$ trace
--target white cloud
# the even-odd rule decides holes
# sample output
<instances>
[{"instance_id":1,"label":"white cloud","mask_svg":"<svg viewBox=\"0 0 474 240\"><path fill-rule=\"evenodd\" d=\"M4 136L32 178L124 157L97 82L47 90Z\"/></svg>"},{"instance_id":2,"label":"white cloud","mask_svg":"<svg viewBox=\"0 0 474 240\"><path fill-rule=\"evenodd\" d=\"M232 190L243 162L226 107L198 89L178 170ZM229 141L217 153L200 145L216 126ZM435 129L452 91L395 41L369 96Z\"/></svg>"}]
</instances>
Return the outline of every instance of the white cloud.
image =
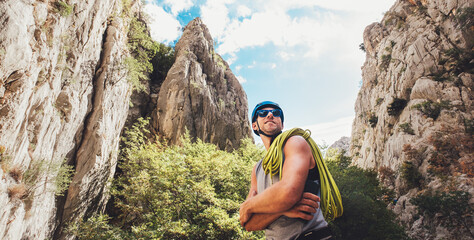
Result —
<instances>
[{"instance_id":1,"label":"white cloud","mask_svg":"<svg viewBox=\"0 0 474 240\"><path fill-rule=\"evenodd\" d=\"M274 63L271 65L272 70L273 69L275 69L277 65Z\"/></svg>"},{"instance_id":2,"label":"white cloud","mask_svg":"<svg viewBox=\"0 0 474 240\"><path fill-rule=\"evenodd\" d=\"M179 12L187 10L193 6L193 2L190 0L165 0L165 2L164 3L169 6L170 6L172 14L175 16L177 16Z\"/></svg>"},{"instance_id":3,"label":"white cloud","mask_svg":"<svg viewBox=\"0 0 474 240\"><path fill-rule=\"evenodd\" d=\"M240 71L241 68L242 70L242 66L240 65L236 66L235 68L237 72Z\"/></svg>"},{"instance_id":4,"label":"white cloud","mask_svg":"<svg viewBox=\"0 0 474 240\"><path fill-rule=\"evenodd\" d=\"M229 23L228 10L226 4L229 4L233 2L233 0L208 0L205 5L201 6L201 18L204 23L208 28L210 32L214 39L218 39L223 35L226 28Z\"/></svg>"},{"instance_id":5,"label":"white cloud","mask_svg":"<svg viewBox=\"0 0 474 240\"><path fill-rule=\"evenodd\" d=\"M249 68L250 69L255 67L256 65L256 61L253 61L252 64L247 66L247 68Z\"/></svg>"},{"instance_id":6,"label":"white cloud","mask_svg":"<svg viewBox=\"0 0 474 240\"><path fill-rule=\"evenodd\" d=\"M240 76L236 76L237 80L238 78L239 83L242 83L240 84L247 82L247 81L244 77Z\"/></svg>"},{"instance_id":7,"label":"white cloud","mask_svg":"<svg viewBox=\"0 0 474 240\"><path fill-rule=\"evenodd\" d=\"M225 31L220 39L221 44L218 48L218 52L223 54L236 52L243 48L258 46L262 46L268 43L271 43L278 47L283 48L297 46L305 46L309 49L304 57L312 57L317 58L330 45L335 38L341 38L346 30L343 19L330 12L325 12L314 18L305 17L291 18L287 13L288 8L268 6L265 10L255 13L249 18L240 21L234 20L226 27ZM282 53L282 58L287 60L290 56Z\"/></svg>"},{"instance_id":8,"label":"white cloud","mask_svg":"<svg viewBox=\"0 0 474 240\"><path fill-rule=\"evenodd\" d=\"M246 17L251 15L252 11L251 9L246 6L242 5L240 5L239 7L238 5L237 11L238 17Z\"/></svg>"},{"instance_id":9,"label":"white cloud","mask_svg":"<svg viewBox=\"0 0 474 240\"><path fill-rule=\"evenodd\" d=\"M321 7L334 10L345 11L349 12L370 13L382 13L382 11L387 11L394 4L396 0L360 0L356 1L350 0L342 0L332 1L322 0L314 1L314 3Z\"/></svg>"},{"instance_id":10,"label":"white cloud","mask_svg":"<svg viewBox=\"0 0 474 240\"><path fill-rule=\"evenodd\" d=\"M175 17L168 13L164 11L162 7L160 7L155 4L144 4L144 12L150 16L150 24L149 22L150 32L151 36L154 40L159 42L170 43L177 39L181 33L180 28L181 26L179 22Z\"/></svg>"},{"instance_id":11,"label":"white cloud","mask_svg":"<svg viewBox=\"0 0 474 240\"><path fill-rule=\"evenodd\" d=\"M280 51L279 53L278 51L278 56L280 56L282 60L286 61L295 56L293 53L291 53L284 51Z\"/></svg>"},{"instance_id":12,"label":"white cloud","mask_svg":"<svg viewBox=\"0 0 474 240\"><path fill-rule=\"evenodd\" d=\"M351 135L352 123L354 119L354 116L348 116L350 117L345 117L337 119L334 121L316 124L302 127L304 129L309 129L311 132L311 136L316 142L320 143L325 142L330 145L341 138L341 137L346 136L350 137Z\"/></svg>"},{"instance_id":13,"label":"white cloud","mask_svg":"<svg viewBox=\"0 0 474 240\"><path fill-rule=\"evenodd\" d=\"M222 3L223 16L214 18L218 23L214 28L216 33L212 33L214 37L219 39L220 44L217 50L221 54L237 52L241 49L250 47L261 46L271 43L280 48L299 46L307 47L307 51L304 57L318 58L324 52L331 52L338 51L342 53L347 53L347 49L357 49L358 44L362 41L362 34L363 28L372 22L381 19L383 10L387 10L396 0L363 0L359 1L347 0L336 0L332 1L322 0L300 0L296 1L278 0L264 0L255 2L256 7L251 9L254 13L242 21L235 19L229 20L228 15L229 9ZM309 16L290 17L289 10L308 10L317 12ZM350 52L348 56L354 60L361 61ZM289 55L281 55L283 60L288 60ZM236 7L238 13L242 5ZM349 38L345 36L357 36L361 37Z\"/></svg>"}]
</instances>

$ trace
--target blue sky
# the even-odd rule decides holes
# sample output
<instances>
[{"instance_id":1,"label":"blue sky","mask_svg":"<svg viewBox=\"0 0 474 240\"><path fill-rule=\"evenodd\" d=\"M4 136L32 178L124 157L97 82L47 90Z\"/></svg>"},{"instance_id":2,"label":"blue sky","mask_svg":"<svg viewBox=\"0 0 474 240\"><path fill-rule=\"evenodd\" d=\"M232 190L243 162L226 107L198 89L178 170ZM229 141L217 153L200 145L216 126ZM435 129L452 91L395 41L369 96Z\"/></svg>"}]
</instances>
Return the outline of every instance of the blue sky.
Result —
<instances>
[{"instance_id":1,"label":"blue sky","mask_svg":"<svg viewBox=\"0 0 474 240\"><path fill-rule=\"evenodd\" d=\"M249 113L258 102L269 100L278 102L285 112L285 129L300 127L311 130L313 139L320 144L325 143L329 145L343 136L350 136L352 122L354 118L354 106L361 80L361 67L365 59L365 53L358 49L365 27L374 22L379 22L387 10L394 4L395 0L291 0L201 0L197 1L185 0L148 0L144 10L150 17L151 36L157 41L173 45L179 38L182 33L180 29L196 17L200 17L207 26L215 42L216 51L229 63L232 70L241 83L247 95L249 106Z\"/></svg>"}]
</instances>

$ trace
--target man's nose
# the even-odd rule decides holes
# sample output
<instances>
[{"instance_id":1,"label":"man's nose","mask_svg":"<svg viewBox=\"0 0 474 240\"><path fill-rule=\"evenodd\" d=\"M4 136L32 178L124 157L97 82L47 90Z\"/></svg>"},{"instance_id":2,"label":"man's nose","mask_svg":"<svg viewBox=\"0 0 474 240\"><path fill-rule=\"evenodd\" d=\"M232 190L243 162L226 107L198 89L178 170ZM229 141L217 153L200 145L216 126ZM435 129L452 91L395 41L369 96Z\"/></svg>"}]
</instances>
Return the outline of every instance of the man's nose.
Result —
<instances>
[{"instance_id":1,"label":"man's nose","mask_svg":"<svg viewBox=\"0 0 474 240\"><path fill-rule=\"evenodd\" d=\"M271 118L274 118L273 114L270 110L270 112L268 112L267 118L270 118L271 115Z\"/></svg>"}]
</instances>

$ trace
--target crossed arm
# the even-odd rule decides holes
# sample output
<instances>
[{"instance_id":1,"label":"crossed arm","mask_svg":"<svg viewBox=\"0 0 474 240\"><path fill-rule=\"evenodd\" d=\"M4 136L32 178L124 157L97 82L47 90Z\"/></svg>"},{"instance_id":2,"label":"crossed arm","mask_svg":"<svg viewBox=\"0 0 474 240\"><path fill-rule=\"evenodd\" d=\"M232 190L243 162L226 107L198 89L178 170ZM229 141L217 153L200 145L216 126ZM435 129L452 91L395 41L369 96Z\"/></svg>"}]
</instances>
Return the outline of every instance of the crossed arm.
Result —
<instances>
[{"instance_id":1,"label":"crossed arm","mask_svg":"<svg viewBox=\"0 0 474 240\"><path fill-rule=\"evenodd\" d=\"M246 201L241 205L240 212L240 217L241 225L245 227L248 231L262 230L282 215L292 218L299 218L307 220L311 220L313 216L309 213L314 213L316 208L318 207L319 197L310 193L303 193L304 186L309 169L315 166L309 146L303 138L299 136L289 138L283 150L286 156L281 180L257 195L257 184L255 170L255 166L252 172L251 187Z\"/></svg>"}]
</instances>

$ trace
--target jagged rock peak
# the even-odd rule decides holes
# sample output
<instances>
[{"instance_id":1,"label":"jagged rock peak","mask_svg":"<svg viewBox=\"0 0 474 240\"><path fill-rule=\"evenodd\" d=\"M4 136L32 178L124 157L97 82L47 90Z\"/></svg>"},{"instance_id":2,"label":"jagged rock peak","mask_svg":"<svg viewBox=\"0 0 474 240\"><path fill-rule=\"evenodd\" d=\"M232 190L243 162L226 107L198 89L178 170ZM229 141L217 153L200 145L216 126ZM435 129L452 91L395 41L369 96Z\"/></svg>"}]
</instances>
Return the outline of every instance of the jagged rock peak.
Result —
<instances>
[{"instance_id":1,"label":"jagged rock peak","mask_svg":"<svg viewBox=\"0 0 474 240\"><path fill-rule=\"evenodd\" d=\"M330 144L329 149L333 148L338 150L344 152L344 156L349 156L350 144L350 138L346 136L344 136L342 137L331 145Z\"/></svg>"},{"instance_id":2,"label":"jagged rock peak","mask_svg":"<svg viewBox=\"0 0 474 240\"><path fill-rule=\"evenodd\" d=\"M160 91L156 110L152 120L155 129L173 144L176 144L187 129L192 137L197 137L204 141L216 144L219 148L229 150L237 148L240 144L240 140L251 136L250 127L248 119L248 107L246 94L237 79L233 74L228 65L214 50L213 41L208 29L200 18L196 18L185 27L182 37L175 46L176 58L175 62L169 71Z\"/></svg>"}]
</instances>

